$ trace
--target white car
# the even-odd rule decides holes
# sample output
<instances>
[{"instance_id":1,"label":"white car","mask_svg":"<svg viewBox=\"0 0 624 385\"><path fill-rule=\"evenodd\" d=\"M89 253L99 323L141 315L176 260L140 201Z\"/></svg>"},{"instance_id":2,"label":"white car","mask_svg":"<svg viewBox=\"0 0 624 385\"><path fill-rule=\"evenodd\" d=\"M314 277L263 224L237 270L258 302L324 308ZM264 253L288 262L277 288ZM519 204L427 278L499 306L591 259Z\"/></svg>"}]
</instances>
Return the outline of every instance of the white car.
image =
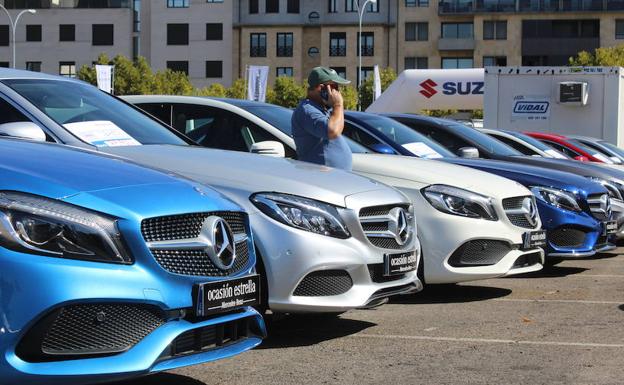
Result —
<instances>
[{"instance_id":1,"label":"white car","mask_svg":"<svg viewBox=\"0 0 624 385\"><path fill-rule=\"evenodd\" d=\"M570 157L553 148L542 142L523 133L505 130L500 130L481 128L478 130L504 143L525 155L534 156L540 156L545 158L570 159Z\"/></svg>"},{"instance_id":2,"label":"white car","mask_svg":"<svg viewBox=\"0 0 624 385\"><path fill-rule=\"evenodd\" d=\"M540 231L541 224L533 196L529 190L517 183L501 177L464 167L411 157L391 156L367 154L360 146L350 141L353 150L365 152L353 154L353 168L355 172L397 187L410 197L415 206L426 283L451 283L504 276L541 270L545 255L541 248L524 243L527 238L544 236ZM232 150L249 151L277 156L285 154L292 157L296 154L294 140L289 136L291 110L272 105L239 100L219 100L207 98L174 96L128 96L123 98L136 105L204 145ZM210 122L209 128L200 123Z\"/></svg>"}]
</instances>

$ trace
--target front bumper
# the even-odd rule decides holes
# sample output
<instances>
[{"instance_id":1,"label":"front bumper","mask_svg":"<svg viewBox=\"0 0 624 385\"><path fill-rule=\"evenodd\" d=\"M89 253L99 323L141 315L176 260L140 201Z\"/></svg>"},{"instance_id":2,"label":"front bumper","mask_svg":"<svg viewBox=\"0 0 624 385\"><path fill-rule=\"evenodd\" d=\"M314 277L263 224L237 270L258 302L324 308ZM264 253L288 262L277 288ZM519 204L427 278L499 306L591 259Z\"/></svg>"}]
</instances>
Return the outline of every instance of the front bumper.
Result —
<instances>
[{"instance_id":1,"label":"front bumper","mask_svg":"<svg viewBox=\"0 0 624 385\"><path fill-rule=\"evenodd\" d=\"M138 263L126 266L58 259L17 253L0 248L0 262L3 267L3 274L0 283L1 302L0 307L0 374L3 384L77 384L124 379L184 366L208 362L232 356L257 346L266 333L262 317L252 308L244 307L230 313L218 314L209 318L193 319L180 315L175 317L167 316L162 324L124 351L107 355L97 354L84 358L73 355L71 359L50 357L42 360L25 357L21 352L20 345L50 312L60 307L87 304L140 304L162 310L163 314L171 314L176 309L192 309L192 288L198 277L178 276L148 269ZM252 332L225 345L175 355L167 354L169 347L177 338L190 331L219 326L245 319Z\"/></svg>"}]
</instances>

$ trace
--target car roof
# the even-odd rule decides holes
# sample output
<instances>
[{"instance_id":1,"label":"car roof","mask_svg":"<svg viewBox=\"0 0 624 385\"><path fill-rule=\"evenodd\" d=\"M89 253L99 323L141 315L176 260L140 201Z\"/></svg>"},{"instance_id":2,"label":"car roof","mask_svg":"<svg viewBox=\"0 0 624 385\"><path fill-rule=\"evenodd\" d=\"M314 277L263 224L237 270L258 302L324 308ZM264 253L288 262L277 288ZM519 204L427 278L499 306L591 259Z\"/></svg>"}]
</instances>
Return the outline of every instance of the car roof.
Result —
<instances>
[{"instance_id":1,"label":"car roof","mask_svg":"<svg viewBox=\"0 0 624 385\"><path fill-rule=\"evenodd\" d=\"M580 135L571 135L567 138L585 140L591 142L599 142L604 140L598 138Z\"/></svg>"},{"instance_id":2,"label":"car roof","mask_svg":"<svg viewBox=\"0 0 624 385\"><path fill-rule=\"evenodd\" d=\"M7 68L0 68L0 79L39 79L62 80L68 81L81 82L80 80L74 79L68 77L64 77L57 75L52 75L40 72L37 72L22 70Z\"/></svg>"},{"instance_id":3,"label":"car roof","mask_svg":"<svg viewBox=\"0 0 624 385\"><path fill-rule=\"evenodd\" d=\"M244 99L225 98L211 97L205 97L205 98L219 101L231 104L241 108L250 107L276 107L276 105L272 104L255 101L252 101Z\"/></svg>"}]
</instances>

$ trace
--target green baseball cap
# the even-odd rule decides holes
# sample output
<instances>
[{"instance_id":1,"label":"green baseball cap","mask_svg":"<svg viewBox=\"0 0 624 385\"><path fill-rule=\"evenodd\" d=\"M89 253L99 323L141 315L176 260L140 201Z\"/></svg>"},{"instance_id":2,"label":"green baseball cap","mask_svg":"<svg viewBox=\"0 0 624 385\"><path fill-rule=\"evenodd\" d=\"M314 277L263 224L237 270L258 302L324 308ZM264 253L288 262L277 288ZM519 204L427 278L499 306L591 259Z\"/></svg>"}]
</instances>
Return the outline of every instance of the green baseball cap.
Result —
<instances>
[{"instance_id":1,"label":"green baseball cap","mask_svg":"<svg viewBox=\"0 0 624 385\"><path fill-rule=\"evenodd\" d=\"M334 82L338 84L350 84L350 81L339 76L335 70L325 67L320 66L314 68L310 73L308 79L309 87L311 88L315 87L320 84L328 82Z\"/></svg>"}]
</instances>

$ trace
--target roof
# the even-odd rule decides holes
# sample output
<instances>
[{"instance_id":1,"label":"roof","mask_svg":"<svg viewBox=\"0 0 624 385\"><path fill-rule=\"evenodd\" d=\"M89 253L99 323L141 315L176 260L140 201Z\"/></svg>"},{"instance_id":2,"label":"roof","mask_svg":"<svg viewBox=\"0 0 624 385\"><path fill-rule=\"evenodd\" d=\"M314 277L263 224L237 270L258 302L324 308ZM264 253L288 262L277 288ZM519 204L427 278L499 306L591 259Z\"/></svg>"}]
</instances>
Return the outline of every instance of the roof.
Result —
<instances>
[{"instance_id":1,"label":"roof","mask_svg":"<svg viewBox=\"0 0 624 385\"><path fill-rule=\"evenodd\" d=\"M6 68L0 68L0 79L40 79L59 80L80 82L82 81L70 78L57 75L53 75L44 73L22 70Z\"/></svg>"}]
</instances>

